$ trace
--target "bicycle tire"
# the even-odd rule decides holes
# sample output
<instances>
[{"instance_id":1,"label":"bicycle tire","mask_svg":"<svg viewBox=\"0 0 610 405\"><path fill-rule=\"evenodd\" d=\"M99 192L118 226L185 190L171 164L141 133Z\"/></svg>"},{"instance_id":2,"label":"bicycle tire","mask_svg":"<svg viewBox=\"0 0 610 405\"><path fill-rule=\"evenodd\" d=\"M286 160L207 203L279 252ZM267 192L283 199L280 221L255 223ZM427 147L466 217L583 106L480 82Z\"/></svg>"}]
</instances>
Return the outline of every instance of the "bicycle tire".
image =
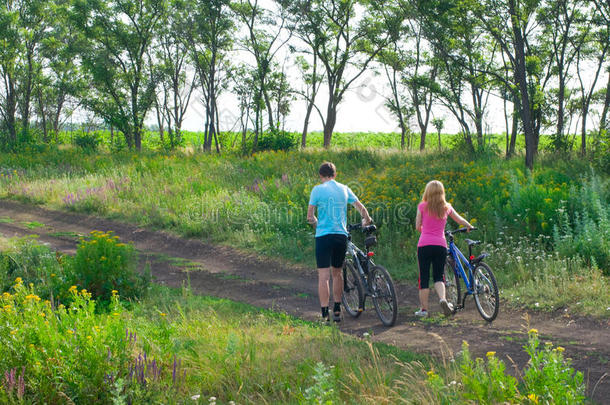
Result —
<instances>
[{"instance_id":1,"label":"bicycle tire","mask_svg":"<svg viewBox=\"0 0 610 405\"><path fill-rule=\"evenodd\" d=\"M452 314L455 314L460 304L461 291L461 287L459 282L459 278L456 274L454 267L447 261L445 265L444 280L446 294L446 298L447 302L451 304L453 308Z\"/></svg>"},{"instance_id":2,"label":"bicycle tire","mask_svg":"<svg viewBox=\"0 0 610 405\"><path fill-rule=\"evenodd\" d=\"M386 326L393 326L396 320L398 311L397 300L393 281L389 273L384 267L375 264L370 271L370 285L372 292L371 297L377 314L382 323Z\"/></svg>"},{"instance_id":3,"label":"bicycle tire","mask_svg":"<svg viewBox=\"0 0 610 405\"><path fill-rule=\"evenodd\" d=\"M361 315L364 302L364 292L360 277L351 260L346 260L343 267L344 286L341 301L346 312L351 316L355 318Z\"/></svg>"},{"instance_id":4,"label":"bicycle tire","mask_svg":"<svg viewBox=\"0 0 610 405\"><path fill-rule=\"evenodd\" d=\"M499 297L499 293L495 277L490 267L485 262L479 262L476 266L473 272L474 288L474 295L475 303L480 314L486 321L491 322L497 317L500 303Z\"/></svg>"}]
</instances>

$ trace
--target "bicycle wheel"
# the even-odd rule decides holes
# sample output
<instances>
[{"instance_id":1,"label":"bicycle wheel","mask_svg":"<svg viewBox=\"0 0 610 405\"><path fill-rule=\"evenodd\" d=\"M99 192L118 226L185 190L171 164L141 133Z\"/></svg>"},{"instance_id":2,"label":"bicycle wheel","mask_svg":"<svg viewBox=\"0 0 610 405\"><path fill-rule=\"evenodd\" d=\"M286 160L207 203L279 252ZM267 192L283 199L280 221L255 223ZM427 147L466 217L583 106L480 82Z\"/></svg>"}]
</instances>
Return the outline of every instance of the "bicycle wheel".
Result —
<instances>
[{"instance_id":1,"label":"bicycle wheel","mask_svg":"<svg viewBox=\"0 0 610 405\"><path fill-rule=\"evenodd\" d=\"M474 277L474 297L477 308L482 317L488 322L492 322L498 314L500 301L499 300L499 294L496 280L490 267L481 261L475 268L473 273Z\"/></svg>"},{"instance_id":2,"label":"bicycle wheel","mask_svg":"<svg viewBox=\"0 0 610 405\"><path fill-rule=\"evenodd\" d=\"M384 267L376 265L370 271L370 284L372 292L371 297L376 311L380 319L385 326L393 326L396 320L398 309L396 296L393 282L391 277Z\"/></svg>"},{"instance_id":3,"label":"bicycle wheel","mask_svg":"<svg viewBox=\"0 0 610 405\"><path fill-rule=\"evenodd\" d=\"M461 289L459 279L456 275L454 268L453 268L448 261L445 265L444 279L446 294L446 298L447 302L451 304L453 308L452 313L456 313L459 303L460 305Z\"/></svg>"},{"instance_id":4,"label":"bicycle wheel","mask_svg":"<svg viewBox=\"0 0 610 405\"><path fill-rule=\"evenodd\" d=\"M341 301L347 313L353 317L358 317L362 312L364 300L364 293L360 278L351 260L346 260L343 267L343 272L344 286Z\"/></svg>"}]
</instances>

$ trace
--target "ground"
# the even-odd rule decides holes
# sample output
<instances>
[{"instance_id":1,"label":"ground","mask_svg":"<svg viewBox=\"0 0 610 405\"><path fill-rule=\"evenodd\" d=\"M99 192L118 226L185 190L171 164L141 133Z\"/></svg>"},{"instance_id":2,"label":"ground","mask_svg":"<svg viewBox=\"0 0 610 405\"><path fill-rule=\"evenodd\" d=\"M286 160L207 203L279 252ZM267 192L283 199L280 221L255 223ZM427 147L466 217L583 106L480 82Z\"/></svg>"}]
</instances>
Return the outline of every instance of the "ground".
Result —
<instances>
[{"instance_id":1,"label":"ground","mask_svg":"<svg viewBox=\"0 0 610 405\"><path fill-rule=\"evenodd\" d=\"M142 267L148 266L156 282L179 288L188 283L195 293L226 298L286 313L312 321L318 317L317 286L315 270L285 262L259 257L230 247L208 244L199 240L187 239L166 232L147 229L132 225L80 214L55 211L25 205L11 201L0 200L0 233L7 237L37 234L40 241L61 252L74 253L79 235L87 235L91 230L112 231L124 241L132 241L140 253ZM382 327L369 301L367 310L357 319L346 317L340 325L342 331L358 336L369 333L375 341L391 344L407 350L426 353L449 360L454 352L459 351L464 340L469 343L471 352L477 356L484 356L487 351L495 351L501 359L522 369L528 358L522 348L527 338L527 329L536 328L543 339L565 347L567 356L572 358L575 368L583 372L588 386L587 394L599 403L610 403L610 321L573 316L568 312L543 313L510 309L502 305L498 317L491 325L481 319L472 300L467 300L465 309L449 319L442 317L439 306L431 308L432 317L424 322L413 315L418 306L416 285L398 284L396 287L400 309L396 325L390 328ZM383 258L377 259L381 265Z\"/></svg>"}]
</instances>

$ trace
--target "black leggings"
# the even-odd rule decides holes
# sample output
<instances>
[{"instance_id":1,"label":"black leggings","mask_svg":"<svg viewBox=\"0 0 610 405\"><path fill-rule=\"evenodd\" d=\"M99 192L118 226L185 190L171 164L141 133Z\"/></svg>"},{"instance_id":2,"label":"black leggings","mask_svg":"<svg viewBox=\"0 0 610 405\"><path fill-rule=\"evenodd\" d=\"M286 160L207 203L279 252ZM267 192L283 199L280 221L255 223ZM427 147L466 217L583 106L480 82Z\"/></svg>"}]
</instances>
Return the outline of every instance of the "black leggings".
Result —
<instances>
[{"instance_id":1,"label":"black leggings","mask_svg":"<svg viewBox=\"0 0 610 405\"><path fill-rule=\"evenodd\" d=\"M444 281L444 267L447 255L447 248L442 246L429 245L418 247L417 251L419 270L419 289L424 289L429 288L430 269L430 265L432 265L433 271L433 279L435 283L438 282Z\"/></svg>"}]
</instances>

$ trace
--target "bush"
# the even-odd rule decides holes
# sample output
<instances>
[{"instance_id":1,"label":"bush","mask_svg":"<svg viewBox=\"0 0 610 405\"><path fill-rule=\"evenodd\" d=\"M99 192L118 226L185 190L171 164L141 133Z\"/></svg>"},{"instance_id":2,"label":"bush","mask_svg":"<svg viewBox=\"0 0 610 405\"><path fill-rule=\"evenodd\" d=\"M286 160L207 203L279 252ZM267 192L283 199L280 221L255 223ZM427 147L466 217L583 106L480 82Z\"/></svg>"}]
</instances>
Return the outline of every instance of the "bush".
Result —
<instances>
[{"instance_id":1,"label":"bush","mask_svg":"<svg viewBox=\"0 0 610 405\"><path fill-rule=\"evenodd\" d=\"M73 142L77 147L81 148L84 152L88 153L92 153L96 151L101 141L96 132L92 133L80 131L74 136Z\"/></svg>"},{"instance_id":2,"label":"bush","mask_svg":"<svg viewBox=\"0 0 610 405\"><path fill-rule=\"evenodd\" d=\"M13 285L13 281L17 278L21 279L27 285L34 283L37 287L37 294L44 299L54 300L61 297L69 285L64 268L65 259L61 254L53 252L46 246L39 244L34 237L15 239L12 247L0 253L0 287L3 292L9 291Z\"/></svg>"},{"instance_id":3,"label":"bush","mask_svg":"<svg viewBox=\"0 0 610 405\"><path fill-rule=\"evenodd\" d=\"M284 131L275 130L270 132L265 133L259 138L257 147L257 151L273 150L277 151L281 150L286 151L293 149L297 146L297 139L291 133Z\"/></svg>"},{"instance_id":4,"label":"bush","mask_svg":"<svg viewBox=\"0 0 610 405\"><path fill-rule=\"evenodd\" d=\"M91 292L96 299L108 302L117 291L122 297L128 298L141 297L149 287L150 280L147 274L141 275L137 273L137 254L134 247L130 244L121 243L118 237L109 232L93 231L90 238L81 240L73 261L72 272L72 277L74 284Z\"/></svg>"}]
</instances>

